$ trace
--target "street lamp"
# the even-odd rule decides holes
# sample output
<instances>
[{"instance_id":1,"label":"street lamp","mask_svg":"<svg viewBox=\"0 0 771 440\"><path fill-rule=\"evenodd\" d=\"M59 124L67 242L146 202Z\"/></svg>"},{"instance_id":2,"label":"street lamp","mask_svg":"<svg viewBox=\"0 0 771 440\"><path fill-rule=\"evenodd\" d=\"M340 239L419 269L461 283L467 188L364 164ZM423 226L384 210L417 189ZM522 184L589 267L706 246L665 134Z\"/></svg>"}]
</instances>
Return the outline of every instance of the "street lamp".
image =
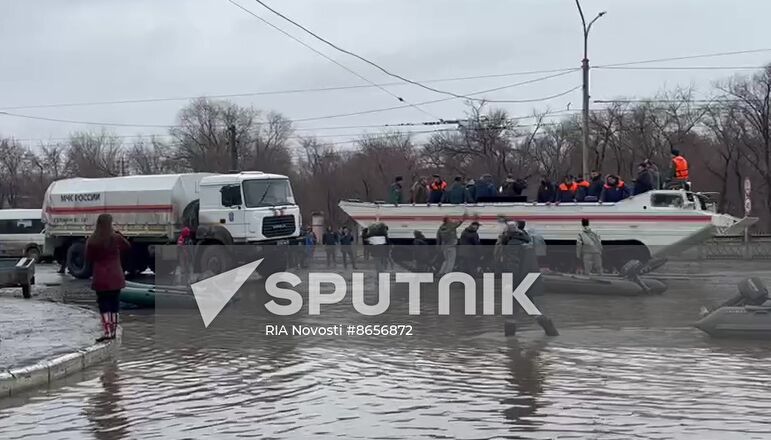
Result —
<instances>
[{"instance_id":1,"label":"street lamp","mask_svg":"<svg viewBox=\"0 0 771 440\"><path fill-rule=\"evenodd\" d=\"M589 173L588 166L589 125L589 74L588 45L588 37L592 26L598 19L606 14L606 10L601 12L587 24L579 0L575 0L580 15L583 26L584 44L584 56L582 61L583 81L583 135L582 158L582 177L587 178Z\"/></svg>"}]
</instances>

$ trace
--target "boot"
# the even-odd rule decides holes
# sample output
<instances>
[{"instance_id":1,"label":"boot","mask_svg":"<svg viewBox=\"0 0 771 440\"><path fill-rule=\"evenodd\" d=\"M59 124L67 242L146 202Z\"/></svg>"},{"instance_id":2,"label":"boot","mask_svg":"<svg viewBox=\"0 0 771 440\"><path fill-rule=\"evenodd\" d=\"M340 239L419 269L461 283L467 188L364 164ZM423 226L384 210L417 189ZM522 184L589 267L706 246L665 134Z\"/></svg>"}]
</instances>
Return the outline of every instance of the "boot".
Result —
<instances>
[{"instance_id":1,"label":"boot","mask_svg":"<svg viewBox=\"0 0 771 440\"><path fill-rule=\"evenodd\" d=\"M110 313L101 313L101 319L103 330L103 335L95 340L97 342L102 342L106 341L110 339Z\"/></svg>"}]
</instances>

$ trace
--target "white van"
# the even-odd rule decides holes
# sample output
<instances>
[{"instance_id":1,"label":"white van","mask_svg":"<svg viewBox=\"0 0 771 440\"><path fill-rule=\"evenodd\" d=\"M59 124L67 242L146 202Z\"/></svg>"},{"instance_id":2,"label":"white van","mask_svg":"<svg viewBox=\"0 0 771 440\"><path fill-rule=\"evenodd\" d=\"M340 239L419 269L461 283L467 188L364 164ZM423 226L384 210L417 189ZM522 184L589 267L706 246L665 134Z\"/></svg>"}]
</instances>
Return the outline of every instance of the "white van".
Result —
<instances>
[{"instance_id":1,"label":"white van","mask_svg":"<svg viewBox=\"0 0 771 440\"><path fill-rule=\"evenodd\" d=\"M44 227L41 217L42 213L41 209L2 209L0 212L0 257L22 257L24 256L38 260L43 256L43 251L45 239L44 232Z\"/></svg>"}]
</instances>

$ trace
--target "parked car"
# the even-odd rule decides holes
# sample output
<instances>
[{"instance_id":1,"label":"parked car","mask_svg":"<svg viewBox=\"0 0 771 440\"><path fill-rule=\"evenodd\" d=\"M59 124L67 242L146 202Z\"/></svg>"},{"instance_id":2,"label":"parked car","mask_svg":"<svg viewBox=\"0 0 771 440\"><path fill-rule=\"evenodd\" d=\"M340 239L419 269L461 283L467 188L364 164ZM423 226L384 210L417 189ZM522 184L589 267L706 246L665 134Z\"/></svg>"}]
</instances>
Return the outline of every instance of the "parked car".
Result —
<instances>
[{"instance_id":1,"label":"parked car","mask_svg":"<svg viewBox=\"0 0 771 440\"><path fill-rule=\"evenodd\" d=\"M41 209L1 209L0 214L0 257L28 257L38 261L44 258L44 244L45 240L44 229L41 216Z\"/></svg>"}]
</instances>

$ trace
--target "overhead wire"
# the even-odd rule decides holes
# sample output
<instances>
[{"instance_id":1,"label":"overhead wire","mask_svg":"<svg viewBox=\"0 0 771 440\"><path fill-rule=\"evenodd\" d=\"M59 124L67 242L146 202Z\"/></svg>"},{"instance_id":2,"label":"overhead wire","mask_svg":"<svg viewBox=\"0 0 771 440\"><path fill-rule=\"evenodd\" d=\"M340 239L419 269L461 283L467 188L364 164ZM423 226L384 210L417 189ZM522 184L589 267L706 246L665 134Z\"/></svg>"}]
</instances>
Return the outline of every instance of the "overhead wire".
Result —
<instances>
[{"instance_id":1,"label":"overhead wire","mask_svg":"<svg viewBox=\"0 0 771 440\"><path fill-rule=\"evenodd\" d=\"M434 88L392 72L378 64L360 55L349 50L345 49L323 37L273 8L261 0L253 0L269 11L325 44L338 51L358 59L379 70L387 75L405 82L433 92L451 96L455 98L470 99L474 99L467 96Z\"/></svg>"},{"instance_id":2,"label":"overhead wire","mask_svg":"<svg viewBox=\"0 0 771 440\"><path fill-rule=\"evenodd\" d=\"M724 52L719 52L703 54L684 56L661 58L617 63L607 64L601 64L596 66L592 66L592 68L605 68L623 66L628 66L644 64L649 64L659 62L666 62L687 60L719 57L746 54L769 52L771 52L771 48L764 48L760 49L755 49Z\"/></svg>"},{"instance_id":3,"label":"overhead wire","mask_svg":"<svg viewBox=\"0 0 771 440\"><path fill-rule=\"evenodd\" d=\"M383 108L366 110L362 111L347 113L305 118L294 119L294 122L303 122L338 118L385 112L395 110L406 108L406 106L394 106ZM581 69L576 68L571 70L511 84L479 91L466 94L469 95L478 95L534 83L566 75L566 74L575 72ZM419 105L427 105L450 101L459 98L451 97L420 102ZM544 98L528 100L530 102L536 102ZM574 91L572 89L564 93ZM551 97L544 97L547 99L551 99Z\"/></svg>"},{"instance_id":4,"label":"overhead wire","mask_svg":"<svg viewBox=\"0 0 771 440\"><path fill-rule=\"evenodd\" d=\"M389 87L407 86L402 82L390 82L386 83L340 86L336 86L313 88L275 90L222 94L205 94L193 96L173 97L161 97L126 99L40 104L20 105L0 107L0 111L7 110L42 109L47 108L74 107L149 103L160 102L188 101L200 98L221 99L244 97L325 92L373 88L378 86ZM567 72L576 70L576 68L563 68L561 69L551 69L490 74L421 80L424 82L432 83L501 78L515 76L522 76L538 74Z\"/></svg>"},{"instance_id":5,"label":"overhead wire","mask_svg":"<svg viewBox=\"0 0 771 440\"><path fill-rule=\"evenodd\" d=\"M339 62L277 26L243 6L234 0L225 0L251 16L259 20L270 27L326 59L341 68L345 70L371 85L381 90L399 101L407 104L411 107L419 111L432 117L436 117L415 104L411 104L403 98L395 94L386 88L375 83L352 69Z\"/></svg>"},{"instance_id":6,"label":"overhead wire","mask_svg":"<svg viewBox=\"0 0 771 440\"><path fill-rule=\"evenodd\" d=\"M50 122L102 126L130 127L141 128L170 128L179 127L179 125L142 124L109 122L104 122L63 119L29 115L5 111L0 111L0 115L36 120L41 120ZM405 104L405 105L382 108L350 113L295 119L290 119L289 122L302 122L331 119L368 114L379 113L399 109L409 108L413 104ZM580 69L571 69L571 70L497 87L471 93L469 95L477 95L506 89L537 82L565 75L576 71ZM536 102L551 99L558 96L562 96L575 90L575 87L559 94L546 97L527 100L522 100L522 102ZM457 98L449 97L419 103L418 105L427 105L436 103L449 101ZM442 119L431 114L430 117L440 120Z\"/></svg>"},{"instance_id":7,"label":"overhead wire","mask_svg":"<svg viewBox=\"0 0 771 440\"><path fill-rule=\"evenodd\" d=\"M253 0L269 11L300 29L325 44L336 50L360 60L377 69L387 75L405 82L439 94L443 94L458 99L464 99L477 102L499 103L534 102L543 100L545 99L515 101L513 100L505 100L483 99L471 97L475 94L460 94L428 86L418 81L410 79L395 73L372 61L356 53L346 49L330 41L282 13L276 10L262 0ZM570 91L555 96L562 96ZM227 0L232 2L234 0Z\"/></svg>"},{"instance_id":8,"label":"overhead wire","mask_svg":"<svg viewBox=\"0 0 771 440\"><path fill-rule=\"evenodd\" d=\"M763 69L767 66L604 66L598 66L591 69L610 70L756 70Z\"/></svg>"}]
</instances>

